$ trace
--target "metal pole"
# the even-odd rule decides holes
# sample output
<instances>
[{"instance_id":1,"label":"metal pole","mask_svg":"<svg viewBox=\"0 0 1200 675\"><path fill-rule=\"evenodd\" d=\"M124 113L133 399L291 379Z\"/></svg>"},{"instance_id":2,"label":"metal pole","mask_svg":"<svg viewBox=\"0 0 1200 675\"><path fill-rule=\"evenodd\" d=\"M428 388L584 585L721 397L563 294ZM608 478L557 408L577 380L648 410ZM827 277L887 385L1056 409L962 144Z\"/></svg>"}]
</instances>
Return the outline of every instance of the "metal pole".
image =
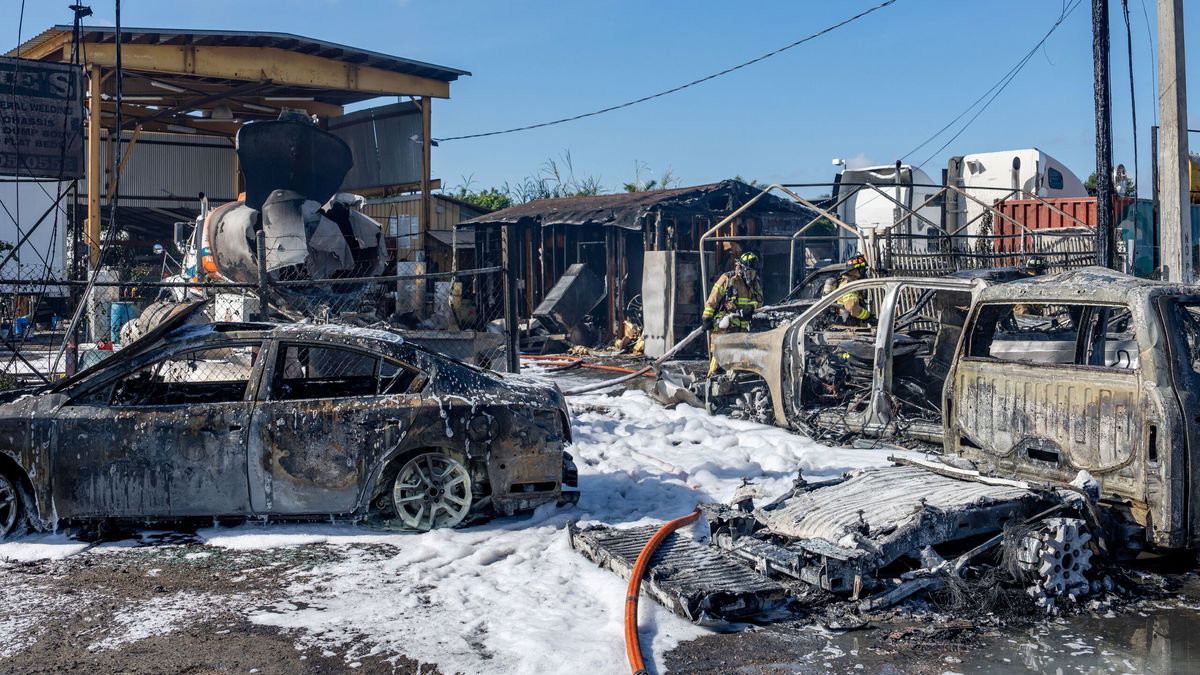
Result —
<instances>
[{"instance_id":1,"label":"metal pole","mask_svg":"<svg viewBox=\"0 0 1200 675\"><path fill-rule=\"evenodd\" d=\"M1096 246L1097 264L1111 268L1115 267L1115 231L1113 225L1112 142L1111 88L1109 70L1109 0L1092 0L1094 85L1096 141L1097 203L1096 232Z\"/></svg>"},{"instance_id":2,"label":"metal pole","mask_svg":"<svg viewBox=\"0 0 1200 675\"><path fill-rule=\"evenodd\" d=\"M266 255L266 242L265 231L260 229L256 234L256 257L258 272L258 286L257 291L259 298L259 304L258 313L260 322L269 320L268 305L268 277Z\"/></svg>"},{"instance_id":3,"label":"metal pole","mask_svg":"<svg viewBox=\"0 0 1200 675\"><path fill-rule=\"evenodd\" d=\"M1181 283L1192 283L1194 277L1191 211L1189 181L1184 37L1183 0L1158 0L1158 65L1160 130L1159 135L1159 223L1162 275L1165 280Z\"/></svg>"},{"instance_id":4,"label":"metal pole","mask_svg":"<svg viewBox=\"0 0 1200 675\"><path fill-rule=\"evenodd\" d=\"M501 225L501 252L503 271L502 275L503 305L507 343L508 368L510 372L519 372L520 365L517 314L515 256L513 255L514 241L513 243L515 225Z\"/></svg>"}]
</instances>

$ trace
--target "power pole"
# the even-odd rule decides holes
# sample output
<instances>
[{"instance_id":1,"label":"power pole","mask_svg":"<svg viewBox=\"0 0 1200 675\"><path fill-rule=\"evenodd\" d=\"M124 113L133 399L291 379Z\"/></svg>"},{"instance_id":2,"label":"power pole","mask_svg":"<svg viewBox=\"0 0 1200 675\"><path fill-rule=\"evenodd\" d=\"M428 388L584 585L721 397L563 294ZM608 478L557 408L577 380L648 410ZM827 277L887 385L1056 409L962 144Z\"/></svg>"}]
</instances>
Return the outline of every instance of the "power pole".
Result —
<instances>
[{"instance_id":1,"label":"power pole","mask_svg":"<svg viewBox=\"0 0 1200 675\"><path fill-rule=\"evenodd\" d=\"M1194 279L1192 230L1189 180L1183 8L1183 0L1158 0L1158 65L1160 130L1158 135L1159 151L1159 240L1163 279L1180 283L1192 283Z\"/></svg>"},{"instance_id":2,"label":"power pole","mask_svg":"<svg viewBox=\"0 0 1200 675\"><path fill-rule=\"evenodd\" d=\"M1092 0L1095 117L1096 141L1097 204L1096 231L1096 250L1097 264L1111 268L1115 267L1115 231L1113 225L1113 187L1111 90L1109 70L1109 0Z\"/></svg>"}]
</instances>

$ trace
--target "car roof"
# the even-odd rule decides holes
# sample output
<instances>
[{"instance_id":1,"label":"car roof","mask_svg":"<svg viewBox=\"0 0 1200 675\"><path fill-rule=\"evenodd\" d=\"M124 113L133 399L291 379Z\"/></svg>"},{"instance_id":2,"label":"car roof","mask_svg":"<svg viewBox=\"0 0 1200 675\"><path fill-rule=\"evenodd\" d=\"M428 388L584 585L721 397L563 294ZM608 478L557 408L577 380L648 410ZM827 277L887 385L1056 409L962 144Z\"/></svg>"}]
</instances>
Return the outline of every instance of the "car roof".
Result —
<instances>
[{"instance_id":1,"label":"car roof","mask_svg":"<svg viewBox=\"0 0 1200 675\"><path fill-rule=\"evenodd\" d=\"M992 302L1018 300L1037 300L1053 302L1127 304L1133 296L1142 297L1168 294L1200 294L1200 287L1184 285L1136 277L1103 267L1089 266L1056 273L1021 279L988 287L980 295L980 302Z\"/></svg>"}]
</instances>

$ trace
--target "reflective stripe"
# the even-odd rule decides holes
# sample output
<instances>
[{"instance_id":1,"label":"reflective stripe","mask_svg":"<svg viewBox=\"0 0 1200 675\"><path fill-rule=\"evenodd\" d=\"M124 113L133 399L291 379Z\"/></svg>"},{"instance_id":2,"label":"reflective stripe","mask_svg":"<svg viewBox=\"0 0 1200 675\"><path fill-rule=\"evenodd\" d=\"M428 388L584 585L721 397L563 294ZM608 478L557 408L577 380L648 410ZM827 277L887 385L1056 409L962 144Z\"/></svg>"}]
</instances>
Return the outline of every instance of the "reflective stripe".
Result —
<instances>
[{"instance_id":1,"label":"reflective stripe","mask_svg":"<svg viewBox=\"0 0 1200 675\"><path fill-rule=\"evenodd\" d=\"M869 311L864 308L861 308L861 313L857 315L853 315L855 319L864 320L869 317L870 314Z\"/></svg>"},{"instance_id":2,"label":"reflective stripe","mask_svg":"<svg viewBox=\"0 0 1200 675\"><path fill-rule=\"evenodd\" d=\"M712 316L716 313L714 308L705 308L703 314L703 316L708 317Z\"/></svg>"}]
</instances>

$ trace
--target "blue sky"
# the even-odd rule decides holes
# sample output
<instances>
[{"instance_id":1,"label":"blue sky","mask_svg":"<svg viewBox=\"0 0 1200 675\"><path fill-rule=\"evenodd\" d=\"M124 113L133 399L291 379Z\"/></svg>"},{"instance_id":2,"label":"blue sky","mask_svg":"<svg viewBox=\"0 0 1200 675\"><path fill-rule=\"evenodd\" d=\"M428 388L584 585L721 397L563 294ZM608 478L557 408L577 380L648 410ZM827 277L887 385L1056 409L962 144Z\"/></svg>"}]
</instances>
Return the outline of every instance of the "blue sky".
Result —
<instances>
[{"instance_id":1,"label":"blue sky","mask_svg":"<svg viewBox=\"0 0 1200 675\"><path fill-rule=\"evenodd\" d=\"M1062 0L900 0L830 34L747 68L669 96L601 116L539 130L444 143L434 150L433 172L449 188L469 180L473 189L518 181L569 150L577 173L596 176L610 189L632 179L639 162L654 176L669 168L688 186L740 175L766 182L822 182L832 180L831 157L890 164L934 133L999 80L1047 31L1062 11ZM122 13L125 26L257 30L293 33L472 71L451 86L452 99L434 104L434 137L483 132L579 114L667 89L767 53L877 4L880 0L719 2L424 0L207 0L203 2L123 0ZM909 157L936 178L951 155L1038 146L1086 177L1094 166L1090 2L1083 0L989 109L943 151L934 153L962 123ZM1155 0L1130 0L1143 186L1149 187L1149 127L1155 120L1155 58L1144 16L1155 22ZM1124 25L1118 0L1112 0L1115 159L1134 169ZM23 34L26 39L54 23L69 23L68 0L27 0ZM1200 98L1200 58L1192 47L1188 67L1188 90ZM112 24L112 0L94 1L94 24ZM0 0L4 15L15 19L20 0ZM16 21L6 21L8 45L16 41ZM1195 11L1185 20L1188 30L1200 25Z\"/></svg>"}]
</instances>

